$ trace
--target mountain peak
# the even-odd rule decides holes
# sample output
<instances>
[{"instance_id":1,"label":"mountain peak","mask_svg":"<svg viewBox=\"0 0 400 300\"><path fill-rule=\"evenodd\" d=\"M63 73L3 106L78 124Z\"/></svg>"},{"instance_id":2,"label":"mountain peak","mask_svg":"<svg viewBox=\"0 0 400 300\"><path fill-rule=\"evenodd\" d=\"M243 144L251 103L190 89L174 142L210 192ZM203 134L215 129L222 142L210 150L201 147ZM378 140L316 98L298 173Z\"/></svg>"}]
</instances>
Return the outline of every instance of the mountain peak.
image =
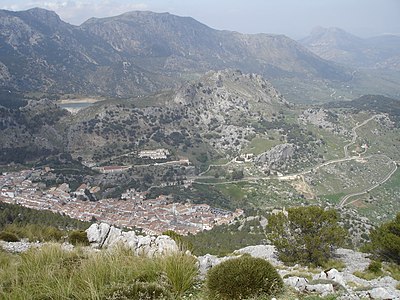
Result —
<instances>
[{"instance_id":1,"label":"mountain peak","mask_svg":"<svg viewBox=\"0 0 400 300\"><path fill-rule=\"evenodd\" d=\"M37 7L33 8L32 8L25 11L25 13L31 16L41 20L43 21L58 22L56 23L62 22L62 21L56 12L49 10Z\"/></svg>"},{"instance_id":2,"label":"mountain peak","mask_svg":"<svg viewBox=\"0 0 400 300\"><path fill-rule=\"evenodd\" d=\"M340 28L336 27L327 27L329 28L322 27L318 26L320 27L315 27L311 32L310 36L305 38L304 40L315 39L334 39L338 41L340 40L353 41L361 41L361 38L358 37Z\"/></svg>"}]
</instances>

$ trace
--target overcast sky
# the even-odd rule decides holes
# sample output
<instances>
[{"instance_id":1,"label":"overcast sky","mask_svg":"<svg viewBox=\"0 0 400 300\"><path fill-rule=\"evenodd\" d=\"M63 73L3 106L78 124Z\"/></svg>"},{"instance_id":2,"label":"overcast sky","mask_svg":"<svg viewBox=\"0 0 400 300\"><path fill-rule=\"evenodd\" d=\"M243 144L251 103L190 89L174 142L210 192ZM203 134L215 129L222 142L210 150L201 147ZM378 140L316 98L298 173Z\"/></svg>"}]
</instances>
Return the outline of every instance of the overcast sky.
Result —
<instances>
[{"instance_id":1,"label":"overcast sky","mask_svg":"<svg viewBox=\"0 0 400 300\"><path fill-rule=\"evenodd\" d=\"M11 10L23 10L34 7L40 7L56 11L64 21L77 25L92 17L102 17L111 16L134 10L148 10L158 12L167 12L183 16L190 16L213 28L231 30L247 33L268 33L285 34L296 39L306 36L315 26L332 27L340 27L351 33L364 37L382 34L400 34L400 0L140 0L136 1L132 0L0 0L0 8Z\"/></svg>"}]
</instances>

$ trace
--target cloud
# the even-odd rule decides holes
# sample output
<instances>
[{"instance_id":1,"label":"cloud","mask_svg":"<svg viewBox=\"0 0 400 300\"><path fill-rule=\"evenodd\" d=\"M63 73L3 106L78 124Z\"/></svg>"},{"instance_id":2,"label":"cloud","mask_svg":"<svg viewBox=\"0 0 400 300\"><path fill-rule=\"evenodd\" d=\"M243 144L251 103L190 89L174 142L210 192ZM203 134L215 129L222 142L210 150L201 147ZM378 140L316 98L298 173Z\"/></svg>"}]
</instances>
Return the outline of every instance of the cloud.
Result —
<instances>
[{"instance_id":1,"label":"cloud","mask_svg":"<svg viewBox=\"0 0 400 300\"><path fill-rule=\"evenodd\" d=\"M109 1L111 0L65 0L43 1L38 0L24 1L19 0L11 1L5 0L6 3L0 6L1 8L9 10L23 10L35 7L39 7L54 11L64 20L73 24L79 24L91 17L103 17L114 16L128 11L139 10L147 10L148 8L147 4L135 1L117 0Z\"/></svg>"}]
</instances>

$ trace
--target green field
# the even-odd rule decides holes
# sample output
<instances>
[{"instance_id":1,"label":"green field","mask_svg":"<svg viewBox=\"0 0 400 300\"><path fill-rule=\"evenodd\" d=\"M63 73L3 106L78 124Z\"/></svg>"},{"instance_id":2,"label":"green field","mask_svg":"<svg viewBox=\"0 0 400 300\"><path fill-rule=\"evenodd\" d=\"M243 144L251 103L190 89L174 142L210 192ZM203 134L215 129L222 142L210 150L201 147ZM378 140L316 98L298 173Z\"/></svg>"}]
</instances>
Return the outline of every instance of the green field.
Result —
<instances>
[{"instance_id":1,"label":"green field","mask_svg":"<svg viewBox=\"0 0 400 300\"><path fill-rule=\"evenodd\" d=\"M242 152L245 153L253 153L254 155L258 155L265 152L269 150L275 146L282 143L279 139L279 134L275 134L270 136L274 139L272 139L259 137L254 138L247 146Z\"/></svg>"}]
</instances>

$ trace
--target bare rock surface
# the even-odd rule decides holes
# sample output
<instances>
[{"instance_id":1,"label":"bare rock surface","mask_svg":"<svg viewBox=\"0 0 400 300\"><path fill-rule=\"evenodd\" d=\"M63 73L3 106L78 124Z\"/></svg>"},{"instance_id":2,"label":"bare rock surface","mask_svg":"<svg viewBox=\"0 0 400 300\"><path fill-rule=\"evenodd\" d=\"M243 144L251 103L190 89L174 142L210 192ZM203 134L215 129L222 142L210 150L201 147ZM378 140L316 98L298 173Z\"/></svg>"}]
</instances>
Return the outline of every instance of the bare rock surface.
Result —
<instances>
[{"instance_id":1,"label":"bare rock surface","mask_svg":"<svg viewBox=\"0 0 400 300\"><path fill-rule=\"evenodd\" d=\"M265 259L271 263L276 266L280 265L284 265L283 264L282 262L278 260L277 256L276 249L274 246L270 245L258 245L254 246L250 246L237 250L234 251L234 254L248 254L254 257L261 258Z\"/></svg>"},{"instance_id":2,"label":"bare rock surface","mask_svg":"<svg viewBox=\"0 0 400 300\"><path fill-rule=\"evenodd\" d=\"M136 235L134 231L124 232L120 229L105 223L101 223L99 224L93 224L86 230L89 242L93 248L112 248L121 245L125 246L131 249L136 253L150 256L167 254L179 251L179 249L175 241L168 236L162 235L157 237L155 236L148 236Z\"/></svg>"},{"instance_id":3,"label":"bare rock surface","mask_svg":"<svg viewBox=\"0 0 400 300\"><path fill-rule=\"evenodd\" d=\"M12 253L22 253L27 251L32 248L38 248L42 246L44 244L40 243L24 242L23 241L19 242L10 242L0 241L0 248L1 248L5 251Z\"/></svg>"},{"instance_id":4,"label":"bare rock surface","mask_svg":"<svg viewBox=\"0 0 400 300\"><path fill-rule=\"evenodd\" d=\"M235 256L227 257L218 257L214 255L206 254L206 255L198 257L199 274L201 278L203 278L207 275L208 270L224 261L225 261L231 258L235 258Z\"/></svg>"},{"instance_id":5,"label":"bare rock surface","mask_svg":"<svg viewBox=\"0 0 400 300\"><path fill-rule=\"evenodd\" d=\"M275 168L286 161L290 159L294 154L296 150L296 146L294 144L288 143L283 143L285 144L281 144L277 145L270 150L259 155L256 159L256 163L262 165L264 169L268 169Z\"/></svg>"}]
</instances>

